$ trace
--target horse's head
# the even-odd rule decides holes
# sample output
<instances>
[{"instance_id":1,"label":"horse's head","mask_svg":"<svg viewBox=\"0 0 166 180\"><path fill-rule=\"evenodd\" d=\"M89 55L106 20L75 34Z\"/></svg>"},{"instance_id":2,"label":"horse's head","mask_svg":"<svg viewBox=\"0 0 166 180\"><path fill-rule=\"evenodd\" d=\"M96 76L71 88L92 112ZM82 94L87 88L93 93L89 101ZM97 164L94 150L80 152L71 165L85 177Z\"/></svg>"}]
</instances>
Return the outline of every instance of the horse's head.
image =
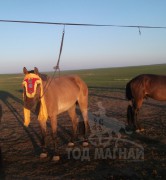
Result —
<instances>
[{"instance_id":1,"label":"horse's head","mask_svg":"<svg viewBox=\"0 0 166 180\"><path fill-rule=\"evenodd\" d=\"M34 110L38 115L38 120L42 121L46 121L48 117L47 110L44 97L43 91L43 87L42 83L43 81L47 81L47 75L41 74L39 74L39 72L37 68L35 66L34 70L28 71L24 66L23 71L25 75L22 85L23 83L23 92L24 110L24 125L27 126L29 125L30 121L30 111Z\"/></svg>"},{"instance_id":2,"label":"horse's head","mask_svg":"<svg viewBox=\"0 0 166 180\"><path fill-rule=\"evenodd\" d=\"M34 70L28 71L24 66L23 71L25 75L24 79L22 85L23 83L23 95L24 107L27 109L31 110L35 110L39 101L40 101L41 94L42 82L41 78L40 78L38 69L35 66Z\"/></svg>"}]
</instances>

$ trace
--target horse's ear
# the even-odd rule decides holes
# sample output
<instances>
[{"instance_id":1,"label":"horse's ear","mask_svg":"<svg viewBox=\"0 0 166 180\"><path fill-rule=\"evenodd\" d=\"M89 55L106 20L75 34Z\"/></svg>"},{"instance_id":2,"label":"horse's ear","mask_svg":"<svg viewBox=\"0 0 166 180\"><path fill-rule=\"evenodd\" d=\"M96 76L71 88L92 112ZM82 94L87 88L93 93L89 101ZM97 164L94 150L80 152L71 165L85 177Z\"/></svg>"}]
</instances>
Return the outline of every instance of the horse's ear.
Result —
<instances>
[{"instance_id":1,"label":"horse's ear","mask_svg":"<svg viewBox=\"0 0 166 180\"><path fill-rule=\"evenodd\" d=\"M25 66L23 69L23 72L25 75L29 73L28 72Z\"/></svg>"},{"instance_id":2,"label":"horse's ear","mask_svg":"<svg viewBox=\"0 0 166 180\"><path fill-rule=\"evenodd\" d=\"M37 75L39 75L39 72L37 67L34 67L34 73Z\"/></svg>"}]
</instances>

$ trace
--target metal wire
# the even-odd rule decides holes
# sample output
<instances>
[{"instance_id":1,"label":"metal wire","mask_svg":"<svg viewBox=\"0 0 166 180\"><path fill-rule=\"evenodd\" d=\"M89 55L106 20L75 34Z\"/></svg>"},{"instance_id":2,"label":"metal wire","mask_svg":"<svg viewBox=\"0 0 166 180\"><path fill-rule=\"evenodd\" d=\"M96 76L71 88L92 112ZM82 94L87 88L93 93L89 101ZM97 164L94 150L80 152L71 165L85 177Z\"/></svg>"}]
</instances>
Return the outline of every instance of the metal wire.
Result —
<instances>
[{"instance_id":1,"label":"metal wire","mask_svg":"<svg viewBox=\"0 0 166 180\"><path fill-rule=\"evenodd\" d=\"M138 29L142 28L155 29L166 29L166 27L164 26L152 26L136 25L122 25L106 24L88 24L76 23L72 23L56 22L50 22L34 21L27 21L11 20L0 20L0 22L9 23L20 23L37 24L52 25L57 25L72 26L90 26L94 27L92 26L103 27L112 27L127 28L140 28Z\"/></svg>"}]
</instances>

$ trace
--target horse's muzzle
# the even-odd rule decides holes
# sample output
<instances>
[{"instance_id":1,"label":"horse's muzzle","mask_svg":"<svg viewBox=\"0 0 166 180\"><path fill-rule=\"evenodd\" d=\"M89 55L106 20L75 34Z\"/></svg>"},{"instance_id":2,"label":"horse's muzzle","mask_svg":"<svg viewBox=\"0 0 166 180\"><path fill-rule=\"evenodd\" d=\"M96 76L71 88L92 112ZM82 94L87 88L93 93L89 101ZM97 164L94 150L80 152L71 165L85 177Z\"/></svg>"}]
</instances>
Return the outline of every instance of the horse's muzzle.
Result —
<instances>
[{"instance_id":1,"label":"horse's muzzle","mask_svg":"<svg viewBox=\"0 0 166 180\"><path fill-rule=\"evenodd\" d=\"M32 111L35 111L36 108L39 100L39 98L35 97L37 98L26 98L24 101L24 107Z\"/></svg>"}]
</instances>

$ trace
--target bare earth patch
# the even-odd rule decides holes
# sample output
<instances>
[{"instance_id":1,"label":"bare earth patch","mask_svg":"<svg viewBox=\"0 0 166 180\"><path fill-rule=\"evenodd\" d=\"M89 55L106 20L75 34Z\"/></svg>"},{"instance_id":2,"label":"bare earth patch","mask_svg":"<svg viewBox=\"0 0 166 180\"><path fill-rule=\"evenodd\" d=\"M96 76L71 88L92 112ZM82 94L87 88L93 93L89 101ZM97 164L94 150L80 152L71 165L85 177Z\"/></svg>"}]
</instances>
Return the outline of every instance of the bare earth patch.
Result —
<instances>
[{"instance_id":1,"label":"bare earth patch","mask_svg":"<svg viewBox=\"0 0 166 180\"><path fill-rule=\"evenodd\" d=\"M52 162L52 146L50 133L51 133L50 123L48 121L48 135L47 139L48 143L48 154L47 158L40 158L40 143L41 139L40 128L35 115L31 115L31 125L27 128L23 126L23 109L21 101L15 97L6 94L0 101L3 111L3 116L0 127L0 144L2 153L1 174L1 180L5 177L8 179L60 179L103 179L151 179L155 178L162 179L166 178L165 172L166 168L166 102L160 102L149 99L145 101L140 112L140 120L145 131L141 133L137 133L127 134L123 132L121 134L121 138L127 139L127 141L119 141L117 146L122 150L135 147L133 146L135 145L126 143L130 141L143 147L144 153L144 158L139 161L133 161L124 157L123 153L121 154L121 158L117 157L105 156L96 158L95 151L97 147L91 144L88 148L88 154L83 158L76 154L76 150L82 150L81 153L87 153L87 151L83 149L81 140L77 142L74 148L75 152L71 151L70 155L67 145L70 139L72 132L72 125L67 113L60 115L58 121L58 138L57 152L59 152L60 158L60 162ZM98 105L99 101L105 111L105 115L109 118L114 118L126 125L126 112L128 103L125 98L125 94L123 89L91 88L89 90L89 112L99 112L100 108ZM111 141L107 147L102 148L104 152L115 148L115 142ZM80 133L79 136L81 138Z\"/></svg>"}]
</instances>

